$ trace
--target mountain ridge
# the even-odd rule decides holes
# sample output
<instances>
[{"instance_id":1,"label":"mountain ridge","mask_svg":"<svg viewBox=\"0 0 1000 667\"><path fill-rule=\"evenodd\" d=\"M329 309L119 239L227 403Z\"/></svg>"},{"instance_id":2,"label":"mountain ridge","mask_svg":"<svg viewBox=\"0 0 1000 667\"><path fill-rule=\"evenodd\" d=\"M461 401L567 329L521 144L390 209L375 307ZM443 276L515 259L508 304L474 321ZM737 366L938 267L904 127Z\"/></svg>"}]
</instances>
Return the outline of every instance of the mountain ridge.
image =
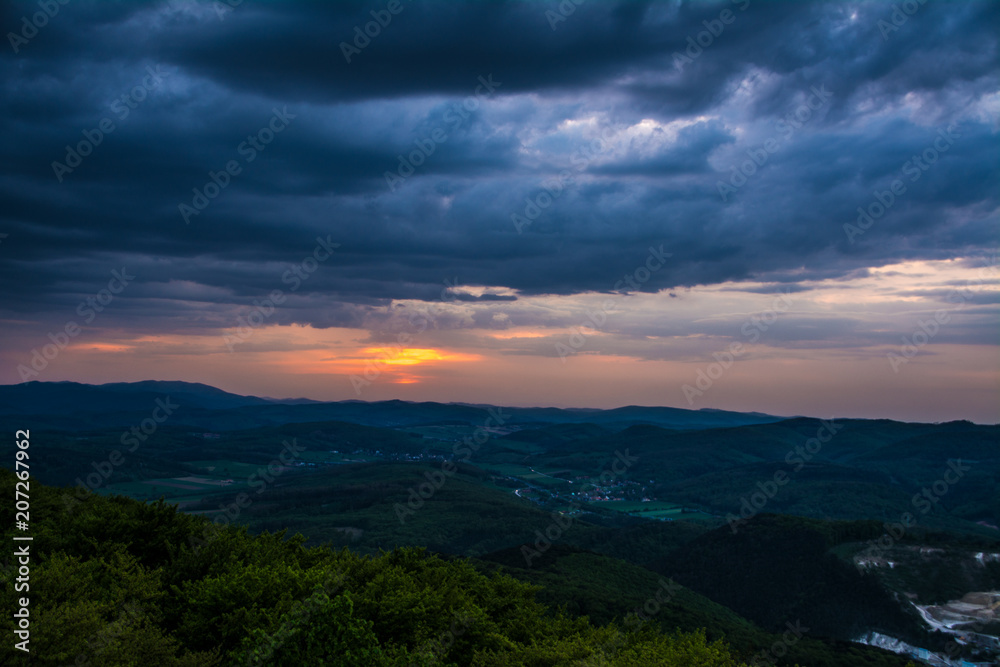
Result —
<instances>
[{"instance_id":1,"label":"mountain ridge","mask_svg":"<svg viewBox=\"0 0 1000 667\"><path fill-rule=\"evenodd\" d=\"M392 399L384 401L315 401L311 399L275 399L234 394L206 384L180 381L145 380L137 382L116 382L97 385L65 381L55 382L34 381L10 385L0 385L0 415L28 416L54 413L101 415L94 425L108 426L128 423L137 413L148 412L156 399L169 397L180 405L178 421L194 426L218 428L219 411L228 411L232 426L223 429L312 421L341 420L376 426L410 426L457 418L472 423L483 423L491 410L510 414L510 422L523 424L532 422L569 423L595 422L618 431L638 423L685 430L779 422L785 418L771 415L718 410L691 410L666 406L624 406L610 409L590 408L523 407ZM214 421L198 411L216 413Z\"/></svg>"}]
</instances>

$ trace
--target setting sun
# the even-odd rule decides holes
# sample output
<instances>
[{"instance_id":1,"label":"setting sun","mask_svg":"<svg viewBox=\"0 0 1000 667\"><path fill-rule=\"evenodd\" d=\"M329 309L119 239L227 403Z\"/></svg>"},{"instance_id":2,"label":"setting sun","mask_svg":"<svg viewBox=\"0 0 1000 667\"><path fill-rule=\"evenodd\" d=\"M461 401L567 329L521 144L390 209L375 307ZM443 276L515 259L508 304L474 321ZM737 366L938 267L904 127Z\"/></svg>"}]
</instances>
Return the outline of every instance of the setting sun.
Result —
<instances>
[{"instance_id":1,"label":"setting sun","mask_svg":"<svg viewBox=\"0 0 1000 667\"><path fill-rule=\"evenodd\" d=\"M435 349L415 348L404 348L400 349L371 347L365 349L361 352L374 362L391 365L414 365L436 361L474 361L480 359L479 355L455 353L450 353Z\"/></svg>"}]
</instances>

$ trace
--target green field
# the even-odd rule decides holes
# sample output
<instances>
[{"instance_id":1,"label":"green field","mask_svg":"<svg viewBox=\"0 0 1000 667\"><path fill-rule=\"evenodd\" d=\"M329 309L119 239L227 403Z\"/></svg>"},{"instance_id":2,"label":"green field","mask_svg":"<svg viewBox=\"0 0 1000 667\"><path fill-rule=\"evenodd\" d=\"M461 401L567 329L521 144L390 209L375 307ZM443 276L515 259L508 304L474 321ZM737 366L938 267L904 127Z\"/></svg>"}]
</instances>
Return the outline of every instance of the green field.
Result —
<instances>
[{"instance_id":1,"label":"green field","mask_svg":"<svg viewBox=\"0 0 1000 667\"><path fill-rule=\"evenodd\" d=\"M474 436L479 427L472 424L447 424L445 425L426 425L401 428L398 431L422 435L425 439L421 444L431 450L442 452L450 451L455 443L465 438Z\"/></svg>"},{"instance_id":2,"label":"green field","mask_svg":"<svg viewBox=\"0 0 1000 667\"><path fill-rule=\"evenodd\" d=\"M600 507L650 519L677 518L682 514L683 508L679 505L672 503L657 501L644 502L636 501L604 501L592 503ZM683 518L687 518L691 513L686 513Z\"/></svg>"},{"instance_id":3,"label":"green field","mask_svg":"<svg viewBox=\"0 0 1000 667\"><path fill-rule=\"evenodd\" d=\"M489 463L481 466L484 470L529 482L536 486L562 491L572 490L574 484L564 479L552 475L556 472L565 472L565 468L559 469L552 468L548 469L533 465L534 470L527 466L509 463Z\"/></svg>"},{"instance_id":4,"label":"green field","mask_svg":"<svg viewBox=\"0 0 1000 667\"><path fill-rule=\"evenodd\" d=\"M238 477L245 479L256 472L261 466L257 464L245 463L232 460L208 460L204 461L191 461L186 463L201 469L200 476L222 479L232 478L236 481ZM307 454L312 452L304 452Z\"/></svg>"},{"instance_id":5,"label":"green field","mask_svg":"<svg viewBox=\"0 0 1000 667\"><path fill-rule=\"evenodd\" d=\"M351 463L364 462L379 459L364 455L340 452L334 453L331 451L311 450L300 453L297 459L309 463Z\"/></svg>"},{"instance_id":6,"label":"green field","mask_svg":"<svg viewBox=\"0 0 1000 667\"><path fill-rule=\"evenodd\" d=\"M262 465L229 460L216 459L184 462L197 469L197 473L176 476L127 481L111 484L99 488L95 491L102 495L122 495L141 500L154 500L162 497L169 502L183 506L201 501L209 494L246 488L249 478L262 469ZM222 480L232 480L232 484L222 484Z\"/></svg>"},{"instance_id":7,"label":"green field","mask_svg":"<svg viewBox=\"0 0 1000 667\"><path fill-rule=\"evenodd\" d=\"M650 512L667 512L671 511L680 512L681 506L675 503L659 501L642 502L638 501L605 501L600 503L600 506L622 512L630 513L637 512L647 513Z\"/></svg>"},{"instance_id":8,"label":"green field","mask_svg":"<svg viewBox=\"0 0 1000 667\"><path fill-rule=\"evenodd\" d=\"M138 481L132 481L113 484L97 489L96 492L105 495L123 495L137 499L148 500L154 500L162 496L171 503L187 503L201 500L205 495L217 492L221 490L245 487L245 478L234 478L234 484L226 486L221 486L217 484L208 484L181 478L161 478Z\"/></svg>"},{"instance_id":9,"label":"green field","mask_svg":"<svg viewBox=\"0 0 1000 667\"><path fill-rule=\"evenodd\" d=\"M678 504L664 501L652 501L648 502L634 501L597 501L590 504L604 509L608 509L644 518L661 520L668 519L690 521L714 526L722 523L721 518L696 510L685 510L683 506Z\"/></svg>"}]
</instances>

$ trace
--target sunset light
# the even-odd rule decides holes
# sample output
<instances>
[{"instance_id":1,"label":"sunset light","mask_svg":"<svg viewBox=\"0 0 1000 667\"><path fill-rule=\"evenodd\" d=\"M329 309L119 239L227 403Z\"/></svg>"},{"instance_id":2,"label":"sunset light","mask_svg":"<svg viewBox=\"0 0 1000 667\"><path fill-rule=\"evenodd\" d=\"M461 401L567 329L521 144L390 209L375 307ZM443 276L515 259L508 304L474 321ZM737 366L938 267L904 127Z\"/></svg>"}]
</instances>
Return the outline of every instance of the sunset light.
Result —
<instances>
[{"instance_id":1,"label":"sunset light","mask_svg":"<svg viewBox=\"0 0 1000 667\"><path fill-rule=\"evenodd\" d=\"M450 353L445 351L434 349L406 348L402 349L384 348L366 348L361 352L368 357L368 362L392 365L401 365L406 366L424 364L434 362L466 362L479 360L481 356L472 354Z\"/></svg>"}]
</instances>

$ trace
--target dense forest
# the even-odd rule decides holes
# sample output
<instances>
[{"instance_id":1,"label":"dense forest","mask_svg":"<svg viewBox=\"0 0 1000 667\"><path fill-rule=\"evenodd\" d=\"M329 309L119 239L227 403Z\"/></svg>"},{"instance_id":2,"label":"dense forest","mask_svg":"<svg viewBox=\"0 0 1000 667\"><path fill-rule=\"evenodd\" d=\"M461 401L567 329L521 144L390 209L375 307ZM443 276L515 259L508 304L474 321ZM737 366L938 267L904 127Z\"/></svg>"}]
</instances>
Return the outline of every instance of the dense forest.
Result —
<instances>
[{"instance_id":1,"label":"dense forest","mask_svg":"<svg viewBox=\"0 0 1000 667\"><path fill-rule=\"evenodd\" d=\"M120 496L75 498L71 490L45 486L31 480L32 533L29 589L17 593L11 585L19 567L9 559L4 565L4 606L16 609L19 595L30 597L30 658L5 644L5 664L62 665L481 665L743 667L753 664L785 664L791 648L802 655L808 642L792 634L757 637L764 644L735 650L722 638L708 639L713 628L666 632L635 613L602 624L538 602L540 588L499 571L488 572L467 559L441 557L420 549L398 549L372 556L324 547L306 547L301 536L265 533L254 536L238 526L213 530L204 518L183 514L164 502L144 503ZM897 657L852 646L860 665L903 665ZM847 654L835 658L827 644L813 643L817 654L801 663L818 666L847 664ZM0 493L12 498L16 477L0 470ZM5 636L12 637L15 619L5 616ZM4 526L14 525L13 509L4 508ZM759 632L744 621L745 633Z\"/></svg>"}]
</instances>

